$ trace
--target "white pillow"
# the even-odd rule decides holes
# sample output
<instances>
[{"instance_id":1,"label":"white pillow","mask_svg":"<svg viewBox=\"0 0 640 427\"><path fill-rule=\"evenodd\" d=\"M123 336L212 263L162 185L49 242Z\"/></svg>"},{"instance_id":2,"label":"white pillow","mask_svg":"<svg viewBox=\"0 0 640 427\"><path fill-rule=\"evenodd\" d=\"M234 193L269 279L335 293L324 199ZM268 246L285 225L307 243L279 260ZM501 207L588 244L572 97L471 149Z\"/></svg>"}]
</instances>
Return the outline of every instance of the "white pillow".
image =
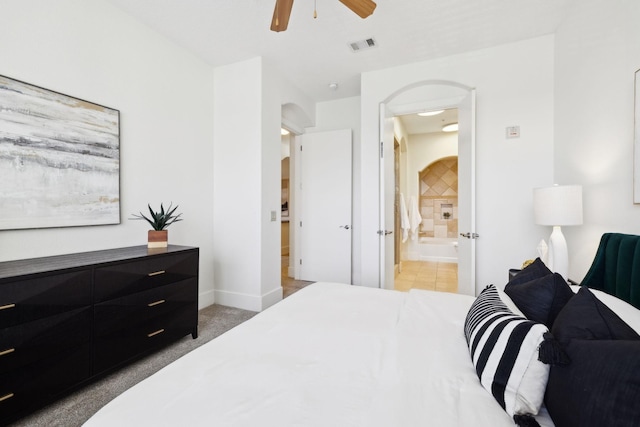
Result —
<instances>
[{"instance_id":1,"label":"white pillow","mask_svg":"<svg viewBox=\"0 0 640 427\"><path fill-rule=\"evenodd\" d=\"M522 317L526 317L513 301L505 292L497 287L496 286L497 293L498 291L499 296L502 301L507 307L511 311L515 314Z\"/></svg>"},{"instance_id":2,"label":"white pillow","mask_svg":"<svg viewBox=\"0 0 640 427\"><path fill-rule=\"evenodd\" d=\"M538 360L539 348L548 329L545 325L528 320L524 317L513 313L502 299L500 293L493 284L482 291L470 308L465 323L465 334L474 366L484 388L491 393L509 415L536 415L542 405L549 374L549 366ZM500 371L508 368L505 374L506 382Z\"/></svg>"},{"instance_id":3,"label":"white pillow","mask_svg":"<svg viewBox=\"0 0 640 427\"><path fill-rule=\"evenodd\" d=\"M614 296L600 290L589 288L589 289L596 297L600 301L615 313L628 325L637 333L640 334L640 310L639 310L630 304ZM571 288L574 293L577 293L581 286L571 285Z\"/></svg>"}]
</instances>

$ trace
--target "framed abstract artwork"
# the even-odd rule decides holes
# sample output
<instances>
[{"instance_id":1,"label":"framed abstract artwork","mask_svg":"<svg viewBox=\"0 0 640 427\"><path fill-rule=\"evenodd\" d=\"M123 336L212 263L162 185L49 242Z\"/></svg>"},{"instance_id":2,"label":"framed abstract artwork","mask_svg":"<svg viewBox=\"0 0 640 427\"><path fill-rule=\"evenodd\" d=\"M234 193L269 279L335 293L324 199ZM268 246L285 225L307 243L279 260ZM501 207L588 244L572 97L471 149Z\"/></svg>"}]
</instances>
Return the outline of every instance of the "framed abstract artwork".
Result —
<instances>
[{"instance_id":1,"label":"framed abstract artwork","mask_svg":"<svg viewBox=\"0 0 640 427\"><path fill-rule=\"evenodd\" d=\"M120 140L119 111L6 77L0 76L0 219L0 230L116 224L120 223Z\"/></svg>"},{"instance_id":2,"label":"framed abstract artwork","mask_svg":"<svg viewBox=\"0 0 640 427\"><path fill-rule=\"evenodd\" d=\"M634 84L634 179L634 184L633 188L634 196L634 204L640 204L640 70L635 71Z\"/></svg>"}]
</instances>

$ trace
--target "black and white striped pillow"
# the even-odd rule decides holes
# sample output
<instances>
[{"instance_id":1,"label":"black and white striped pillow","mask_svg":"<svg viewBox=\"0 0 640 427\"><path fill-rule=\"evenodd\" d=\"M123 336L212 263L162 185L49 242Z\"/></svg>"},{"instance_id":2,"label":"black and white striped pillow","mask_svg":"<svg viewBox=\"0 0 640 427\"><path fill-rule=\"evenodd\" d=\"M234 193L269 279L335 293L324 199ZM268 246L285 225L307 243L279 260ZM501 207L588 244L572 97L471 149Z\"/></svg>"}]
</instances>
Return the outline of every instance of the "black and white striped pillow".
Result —
<instances>
[{"instance_id":1,"label":"black and white striped pillow","mask_svg":"<svg viewBox=\"0 0 640 427\"><path fill-rule=\"evenodd\" d=\"M543 336L548 330L546 326L526 319L513 313L500 298L500 294L493 284L482 291L470 308L464 325L465 333L473 364L484 388L488 390L509 415L515 418L519 416L532 416L537 414L542 404L549 373L549 366L538 360L538 352L540 345L544 340Z\"/></svg>"}]
</instances>

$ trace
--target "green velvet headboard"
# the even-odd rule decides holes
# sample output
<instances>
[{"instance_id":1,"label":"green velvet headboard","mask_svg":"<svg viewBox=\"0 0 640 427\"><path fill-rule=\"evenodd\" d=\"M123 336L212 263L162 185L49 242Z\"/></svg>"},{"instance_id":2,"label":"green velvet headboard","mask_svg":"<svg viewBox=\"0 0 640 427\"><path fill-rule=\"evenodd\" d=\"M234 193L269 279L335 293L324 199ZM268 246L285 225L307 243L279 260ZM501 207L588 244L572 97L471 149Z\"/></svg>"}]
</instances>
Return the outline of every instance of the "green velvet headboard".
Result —
<instances>
[{"instance_id":1,"label":"green velvet headboard","mask_svg":"<svg viewBox=\"0 0 640 427\"><path fill-rule=\"evenodd\" d=\"M640 309L640 236L616 233L605 233L602 237L592 265L580 285L601 290L628 302Z\"/></svg>"}]
</instances>

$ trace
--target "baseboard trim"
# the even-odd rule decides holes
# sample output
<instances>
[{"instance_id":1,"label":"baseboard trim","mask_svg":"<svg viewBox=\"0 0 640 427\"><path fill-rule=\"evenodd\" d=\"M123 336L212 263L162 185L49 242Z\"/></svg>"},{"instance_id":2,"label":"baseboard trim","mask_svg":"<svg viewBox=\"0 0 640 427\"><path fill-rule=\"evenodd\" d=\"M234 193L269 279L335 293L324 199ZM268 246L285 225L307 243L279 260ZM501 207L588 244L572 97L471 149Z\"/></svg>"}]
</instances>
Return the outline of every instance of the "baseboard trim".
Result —
<instances>
[{"instance_id":1,"label":"baseboard trim","mask_svg":"<svg viewBox=\"0 0 640 427\"><path fill-rule=\"evenodd\" d=\"M214 304L215 302L215 294L213 290L210 290L199 294L198 301L198 308L199 310Z\"/></svg>"},{"instance_id":2,"label":"baseboard trim","mask_svg":"<svg viewBox=\"0 0 640 427\"><path fill-rule=\"evenodd\" d=\"M215 303L218 304L242 309L257 312L261 311L282 300L282 287L278 286L277 288L261 296L221 290L214 290L215 299Z\"/></svg>"}]
</instances>

